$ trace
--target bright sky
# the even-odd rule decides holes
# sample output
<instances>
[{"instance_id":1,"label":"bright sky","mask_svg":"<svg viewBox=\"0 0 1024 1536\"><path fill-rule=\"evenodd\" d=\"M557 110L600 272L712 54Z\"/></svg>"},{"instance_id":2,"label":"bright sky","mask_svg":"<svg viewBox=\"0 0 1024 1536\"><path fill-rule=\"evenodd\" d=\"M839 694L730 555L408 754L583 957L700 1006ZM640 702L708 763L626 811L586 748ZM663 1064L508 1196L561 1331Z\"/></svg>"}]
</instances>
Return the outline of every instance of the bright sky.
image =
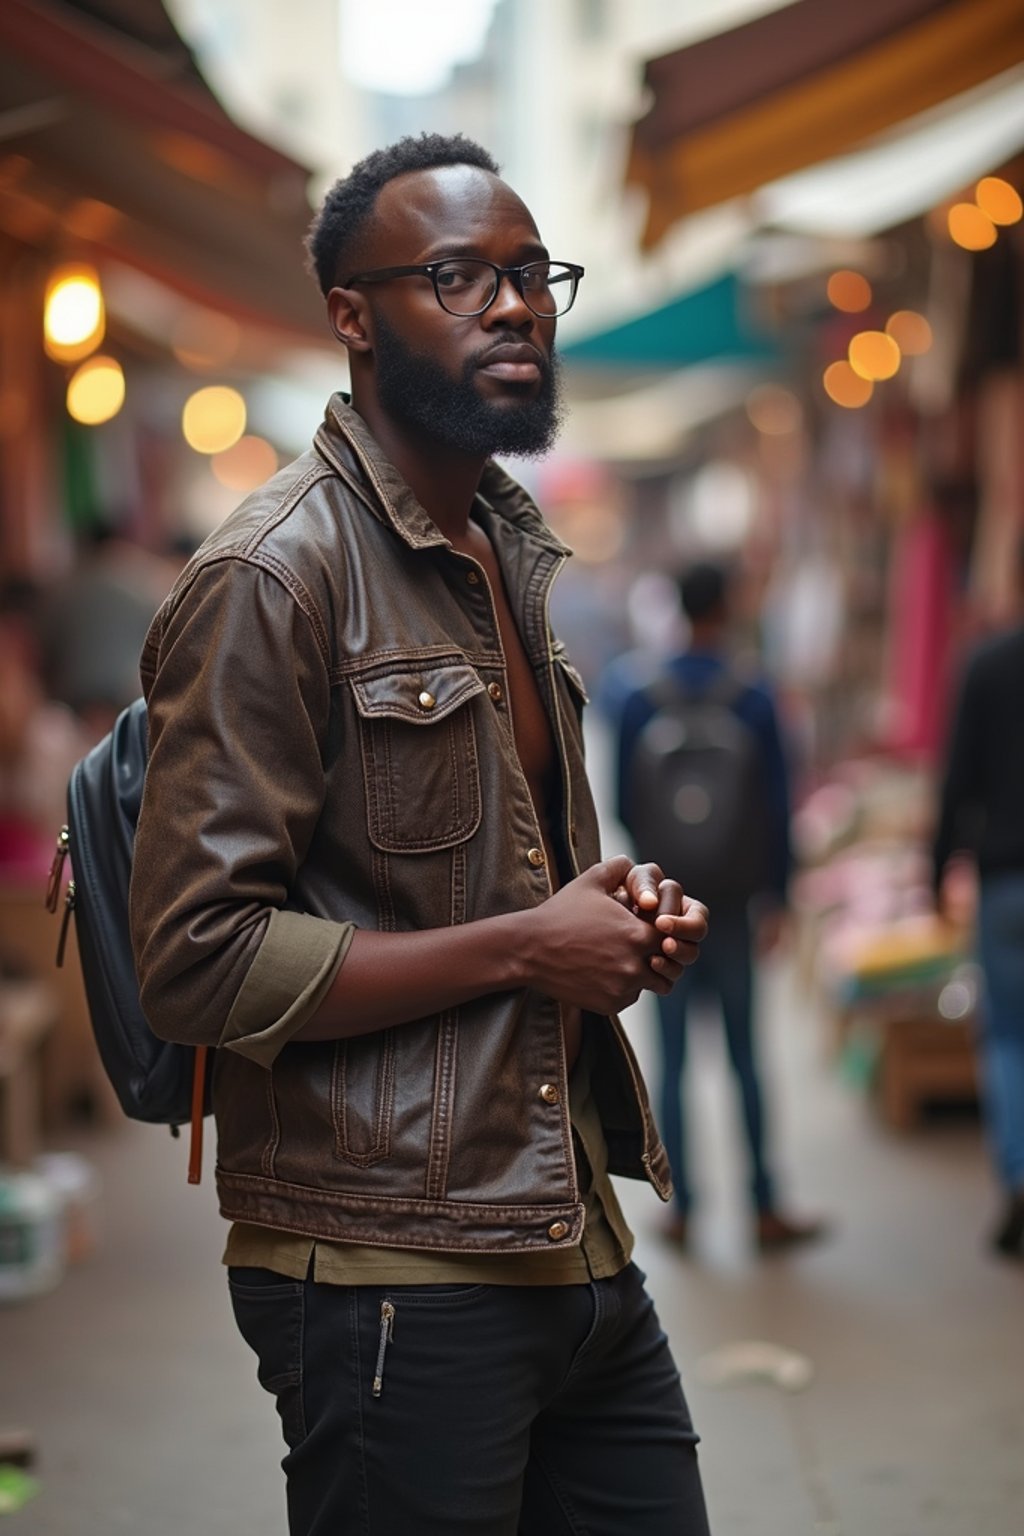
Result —
<instances>
[{"instance_id":1,"label":"bright sky","mask_svg":"<svg viewBox=\"0 0 1024 1536\"><path fill-rule=\"evenodd\" d=\"M442 87L454 65L478 56L497 0L368 0L339 0L341 11L342 73L366 89L405 94L419 94Z\"/></svg>"}]
</instances>

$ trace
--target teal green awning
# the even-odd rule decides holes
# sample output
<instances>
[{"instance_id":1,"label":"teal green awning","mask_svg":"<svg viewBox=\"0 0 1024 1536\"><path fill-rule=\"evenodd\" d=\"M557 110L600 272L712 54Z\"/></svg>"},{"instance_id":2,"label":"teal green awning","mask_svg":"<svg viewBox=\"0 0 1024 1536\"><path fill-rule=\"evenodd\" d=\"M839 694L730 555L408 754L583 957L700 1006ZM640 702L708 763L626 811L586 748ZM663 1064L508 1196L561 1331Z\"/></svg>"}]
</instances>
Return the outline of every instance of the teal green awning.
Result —
<instances>
[{"instance_id":1,"label":"teal green awning","mask_svg":"<svg viewBox=\"0 0 1024 1536\"><path fill-rule=\"evenodd\" d=\"M734 274L728 274L701 289L691 292L639 317L566 344L561 353L568 363L594 367L677 368L721 359L763 361L775 359L780 355L774 339L756 326L749 312L749 298Z\"/></svg>"}]
</instances>

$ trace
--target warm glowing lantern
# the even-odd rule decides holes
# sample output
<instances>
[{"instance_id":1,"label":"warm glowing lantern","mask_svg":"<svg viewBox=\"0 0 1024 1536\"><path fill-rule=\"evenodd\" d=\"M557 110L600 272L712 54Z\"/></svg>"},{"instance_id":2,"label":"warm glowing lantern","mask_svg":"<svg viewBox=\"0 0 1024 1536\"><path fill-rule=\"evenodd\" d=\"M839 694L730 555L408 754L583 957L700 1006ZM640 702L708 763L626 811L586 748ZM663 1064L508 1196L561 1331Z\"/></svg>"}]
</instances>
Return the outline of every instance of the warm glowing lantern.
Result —
<instances>
[{"instance_id":1,"label":"warm glowing lantern","mask_svg":"<svg viewBox=\"0 0 1024 1536\"><path fill-rule=\"evenodd\" d=\"M911 310L899 310L889 317L885 326L886 333L894 340L902 354L906 356L921 355L931 348L933 341L932 328L925 317Z\"/></svg>"},{"instance_id":2,"label":"warm glowing lantern","mask_svg":"<svg viewBox=\"0 0 1024 1536\"><path fill-rule=\"evenodd\" d=\"M995 243L997 231L993 222L986 212L974 203L957 203L949 210L947 221L949 233L954 242L965 249L973 251L987 249Z\"/></svg>"},{"instance_id":3,"label":"warm glowing lantern","mask_svg":"<svg viewBox=\"0 0 1024 1536\"><path fill-rule=\"evenodd\" d=\"M855 271L843 269L835 272L829 277L827 285L827 295L833 306L841 311L849 313L858 313L868 308L872 298L872 289L867 279Z\"/></svg>"},{"instance_id":4,"label":"warm glowing lantern","mask_svg":"<svg viewBox=\"0 0 1024 1536\"><path fill-rule=\"evenodd\" d=\"M210 386L197 391L190 396L183 409L182 427L186 442L197 452L208 454L220 453L236 444L246 429L246 406L243 398L236 389L224 386Z\"/></svg>"},{"instance_id":5,"label":"warm glowing lantern","mask_svg":"<svg viewBox=\"0 0 1024 1536\"><path fill-rule=\"evenodd\" d=\"M105 333L105 307L97 273L89 266L64 267L53 274L47 286L44 310L44 344L47 354L56 361L73 362L85 357L99 345Z\"/></svg>"},{"instance_id":6,"label":"warm glowing lantern","mask_svg":"<svg viewBox=\"0 0 1024 1536\"><path fill-rule=\"evenodd\" d=\"M1019 193L1011 184L999 177L986 177L978 182L975 193L977 204L994 225L1011 225L1020 221L1024 212L1024 204Z\"/></svg>"},{"instance_id":7,"label":"warm glowing lantern","mask_svg":"<svg viewBox=\"0 0 1024 1536\"><path fill-rule=\"evenodd\" d=\"M121 408L125 397L125 380L120 364L113 358L101 355L91 358L77 369L68 383L66 397L67 410L74 420L86 425L98 425L113 418Z\"/></svg>"},{"instance_id":8,"label":"warm glowing lantern","mask_svg":"<svg viewBox=\"0 0 1024 1536\"><path fill-rule=\"evenodd\" d=\"M883 331L870 330L857 333L850 341L848 351L849 362L854 372L864 379L876 381L892 378L899 369L901 358L900 350L894 339Z\"/></svg>"},{"instance_id":9,"label":"warm glowing lantern","mask_svg":"<svg viewBox=\"0 0 1024 1536\"><path fill-rule=\"evenodd\" d=\"M864 406L871 398L873 391L873 384L868 380L855 373L846 360L839 360L829 365L824 371L823 384L828 397L842 407L852 409Z\"/></svg>"}]
</instances>

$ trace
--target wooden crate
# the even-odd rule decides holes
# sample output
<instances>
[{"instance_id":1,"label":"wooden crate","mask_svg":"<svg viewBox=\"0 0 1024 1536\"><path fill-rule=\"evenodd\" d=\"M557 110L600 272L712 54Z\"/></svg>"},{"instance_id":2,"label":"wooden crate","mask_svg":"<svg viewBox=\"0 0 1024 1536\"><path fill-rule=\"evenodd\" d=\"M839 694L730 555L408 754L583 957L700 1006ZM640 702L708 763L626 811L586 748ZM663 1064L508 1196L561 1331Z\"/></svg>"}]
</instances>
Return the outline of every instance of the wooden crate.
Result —
<instances>
[{"instance_id":1,"label":"wooden crate","mask_svg":"<svg viewBox=\"0 0 1024 1536\"><path fill-rule=\"evenodd\" d=\"M926 1103L937 1101L972 1101L978 1094L974 1029L971 1020L947 1021L933 1014L897 1014L879 1020L880 1038L877 1084L880 1110L886 1123L895 1129L908 1129L916 1123Z\"/></svg>"}]
</instances>

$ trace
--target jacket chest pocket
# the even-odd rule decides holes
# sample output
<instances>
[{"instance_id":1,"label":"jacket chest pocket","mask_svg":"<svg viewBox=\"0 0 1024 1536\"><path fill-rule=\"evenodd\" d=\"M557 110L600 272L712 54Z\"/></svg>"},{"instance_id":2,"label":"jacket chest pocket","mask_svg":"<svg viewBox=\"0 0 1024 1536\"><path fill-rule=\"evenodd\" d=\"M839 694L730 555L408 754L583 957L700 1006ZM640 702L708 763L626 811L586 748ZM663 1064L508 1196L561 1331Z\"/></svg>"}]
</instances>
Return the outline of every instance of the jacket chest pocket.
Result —
<instances>
[{"instance_id":1,"label":"jacket chest pocket","mask_svg":"<svg viewBox=\"0 0 1024 1536\"><path fill-rule=\"evenodd\" d=\"M375 846L388 853L430 852L453 846L470 838L481 822L482 802L472 701L485 687L473 667L461 664L427 664L413 672L353 679L351 684L360 720L363 772L369 836Z\"/></svg>"}]
</instances>

